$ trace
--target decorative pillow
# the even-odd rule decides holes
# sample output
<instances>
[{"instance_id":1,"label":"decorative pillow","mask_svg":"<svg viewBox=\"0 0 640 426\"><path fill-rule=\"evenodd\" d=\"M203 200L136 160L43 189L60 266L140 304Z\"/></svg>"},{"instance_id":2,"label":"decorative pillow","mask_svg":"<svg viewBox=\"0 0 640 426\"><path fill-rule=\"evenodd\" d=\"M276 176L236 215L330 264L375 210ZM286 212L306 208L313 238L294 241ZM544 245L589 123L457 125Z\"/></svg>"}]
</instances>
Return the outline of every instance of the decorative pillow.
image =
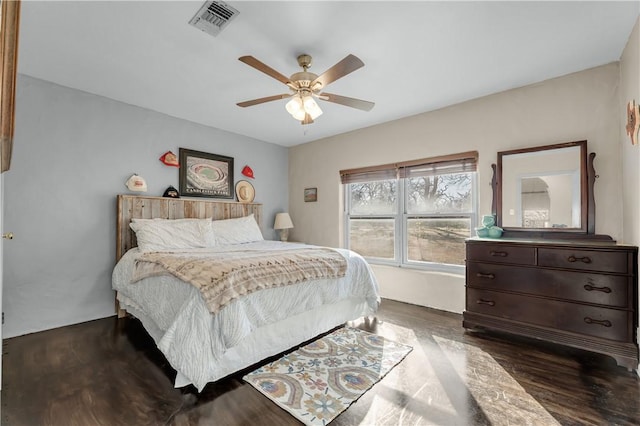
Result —
<instances>
[{"instance_id":1,"label":"decorative pillow","mask_svg":"<svg viewBox=\"0 0 640 426\"><path fill-rule=\"evenodd\" d=\"M213 230L217 244L220 245L245 243L264 240L263 236L253 214L245 217L232 219L216 220L212 222Z\"/></svg>"},{"instance_id":2,"label":"decorative pillow","mask_svg":"<svg viewBox=\"0 0 640 426\"><path fill-rule=\"evenodd\" d=\"M132 219L130 226L136 234L139 249L144 252L157 251L168 251L184 249L211 247L215 245L215 238L212 227L212 218L206 219Z\"/></svg>"}]
</instances>

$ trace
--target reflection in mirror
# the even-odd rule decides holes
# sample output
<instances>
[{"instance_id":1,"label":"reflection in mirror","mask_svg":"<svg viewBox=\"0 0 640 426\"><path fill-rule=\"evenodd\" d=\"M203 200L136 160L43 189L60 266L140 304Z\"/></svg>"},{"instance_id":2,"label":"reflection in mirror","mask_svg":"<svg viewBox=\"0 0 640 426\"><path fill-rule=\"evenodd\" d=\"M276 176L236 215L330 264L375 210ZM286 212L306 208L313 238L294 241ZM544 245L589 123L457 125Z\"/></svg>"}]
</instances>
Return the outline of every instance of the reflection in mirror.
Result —
<instances>
[{"instance_id":1,"label":"reflection in mirror","mask_svg":"<svg viewBox=\"0 0 640 426\"><path fill-rule=\"evenodd\" d=\"M577 170L571 173L563 173L532 177L521 177L521 200L519 204L522 209L516 224L504 225L528 228L580 228L579 174ZM565 196L572 193L572 197Z\"/></svg>"},{"instance_id":2,"label":"reflection in mirror","mask_svg":"<svg viewBox=\"0 0 640 426\"><path fill-rule=\"evenodd\" d=\"M586 147L581 143L573 143L559 146L551 146L525 150L499 153L499 162L501 166L501 208L499 212L501 226L508 228L543 229L554 230L578 230L585 229L583 205L585 194L583 190L584 170Z\"/></svg>"}]
</instances>

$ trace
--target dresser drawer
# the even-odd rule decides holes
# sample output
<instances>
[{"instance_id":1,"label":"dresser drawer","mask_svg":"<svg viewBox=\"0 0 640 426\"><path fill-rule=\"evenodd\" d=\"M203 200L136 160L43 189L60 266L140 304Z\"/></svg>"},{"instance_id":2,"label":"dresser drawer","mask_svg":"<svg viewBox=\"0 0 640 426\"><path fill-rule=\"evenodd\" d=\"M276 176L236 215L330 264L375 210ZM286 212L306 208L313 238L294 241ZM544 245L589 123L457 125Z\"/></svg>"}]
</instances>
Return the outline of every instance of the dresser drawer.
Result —
<instances>
[{"instance_id":1,"label":"dresser drawer","mask_svg":"<svg viewBox=\"0 0 640 426\"><path fill-rule=\"evenodd\" d=\"M623 308L632 308L633 294L629 277L616 275L597 274L582 272L561 271L550 269L526 268L514 265L504 265L475 262L467 262L467 285L490 290L506 291L595 304Z\"/></svg>"},{"instance_id":2,"label":"dresser drawer","mask_svg":"<svg viewBox=\"0 0 640 426\"><path fill-rule=\"evenodd\" d=\"M580 249L569 249L547 248L540 247L538 250L538 265L546 267L555 267L567 269L584 270L603 272L628 273L629 270L626 252L605 251Z\"/></svg>"},{"instance_id":3,"label":"dresser drawer","mask_svg":"<svg viewBox=\"0 0 640 426\"><path fill-rule=\"evenodd\" d=\"M631 279L626 276L608 275L583 272L579 272L544 270L541 274L541 279L547 281L553 281L555 290L553 297L576 301L621 308L633 308L633 290L631 286Z\"/></svg>"},{"instance_id":4,"label":"dresser drawer","mask_svg":"<svg viewBox=\"0 0 640 426\"><path fill-rule=\"evenodd\" d=\"M535 268L528 268L517 265L511 265L477 262L469 261L466 266L467 280L466 282L468 286L479 287L491 290L499 290L519 292L531 294L546 294L552 291L547 282L541 282L539 270Z\"/></svg>"},{"instance_id":5,"label":"dresser drawer","mask_svg":"<svg viewBox=\"0 0 640 426\"><path fill-rule=\"evenodd\" d=\"M468 288L467 292L466 309L469 311L522 322L543 327L551 328L618 341L631 341L633 334L629 327L632 312L624 310L619 310L539 298Z\"/></svg>"},{"instance_id":6,"label":"dresser drawer","mask_svg":"<svg viewBox=\"0 0 640 426\"><path fill-rule=\"evenodd\" d=\"M467 244L467 260L476 261L482 261L526 265L535 265L535 248L531 247L506 246L503 244L486 244Z\"/></svg>"}]
</instances>

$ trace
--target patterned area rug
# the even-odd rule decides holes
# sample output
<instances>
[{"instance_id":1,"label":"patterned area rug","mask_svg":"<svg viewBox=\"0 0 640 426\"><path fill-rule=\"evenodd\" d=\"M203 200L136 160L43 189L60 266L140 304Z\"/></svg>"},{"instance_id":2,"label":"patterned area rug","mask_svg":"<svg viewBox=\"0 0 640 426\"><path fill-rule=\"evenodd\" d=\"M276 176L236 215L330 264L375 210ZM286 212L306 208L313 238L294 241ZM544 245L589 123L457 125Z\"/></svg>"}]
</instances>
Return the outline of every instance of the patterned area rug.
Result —
<instances>
[{"instance_id":1,"label":"patterned area rug","mask_svg":"<svg viewBox=\"0 0 640 426\"><path fill-rule=\"evenodd\" d=\"M335 331L293 352L246 375L243 379L281 407L307 425L326 425L381 379L411 351L411 347L393 342L380 336L357 329L347 327Z\"/></svg>"}]
</instances>

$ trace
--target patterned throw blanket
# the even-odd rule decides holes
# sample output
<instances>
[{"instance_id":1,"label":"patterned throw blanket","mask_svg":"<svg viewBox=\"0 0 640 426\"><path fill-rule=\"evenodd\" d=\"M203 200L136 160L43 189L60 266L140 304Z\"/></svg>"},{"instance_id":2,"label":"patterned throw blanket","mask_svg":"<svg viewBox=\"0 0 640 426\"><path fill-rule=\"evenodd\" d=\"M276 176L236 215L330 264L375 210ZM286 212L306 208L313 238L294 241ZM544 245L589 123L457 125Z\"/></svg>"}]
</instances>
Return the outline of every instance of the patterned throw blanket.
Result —
<instances>
[{"instance_id":1,"label":"patterned throw blanket","mask_svg":"<svg viewBox=\"0 0 640 426\"><path fill-rule=\"evenodd\" d=\"M244 295L263 289L294 284L302 281L325 278L336 278L346 276L347 261L337 251L326 248L303 248L268 252L250 250L223 252L193 253L172 253L160 252L143 254L136 262L132 283L147 277L162 275L169 273L199 289L210 312L215 314L232 301Z\"/></svg>"}]
</instances>

